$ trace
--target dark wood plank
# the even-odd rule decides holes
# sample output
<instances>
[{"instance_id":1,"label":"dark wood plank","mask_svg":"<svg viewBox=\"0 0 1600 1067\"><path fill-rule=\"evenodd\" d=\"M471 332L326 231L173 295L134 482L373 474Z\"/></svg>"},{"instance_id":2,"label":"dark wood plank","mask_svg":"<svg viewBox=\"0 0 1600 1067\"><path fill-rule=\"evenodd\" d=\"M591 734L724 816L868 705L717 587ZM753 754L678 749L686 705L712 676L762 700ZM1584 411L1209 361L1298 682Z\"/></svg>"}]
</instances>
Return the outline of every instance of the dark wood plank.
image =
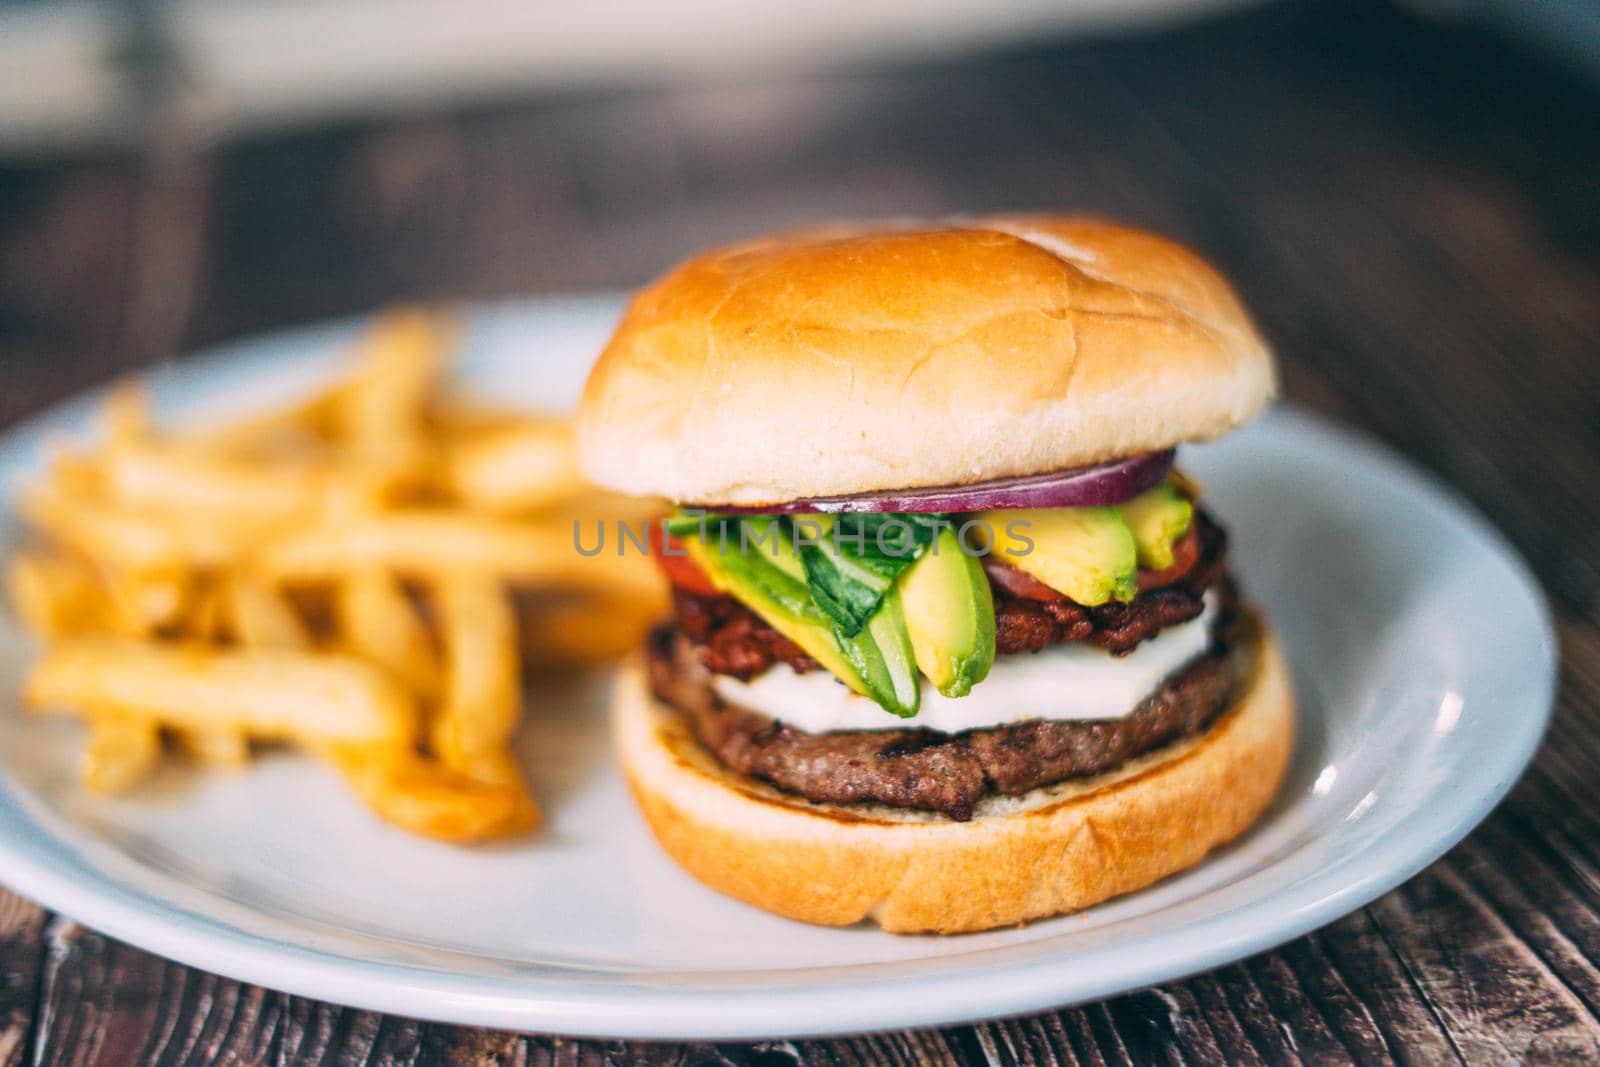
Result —
<instances>
[{"instance_id":1,"label":"dark wood plank","mask_svg":"<svg viewBox=\"0 0 1600 1067\"><path fill-rule=\"evenodd\" d=\"M1600 1056L1600 1024L1529 946L1510 931L1446 862L1433 868L1375 904L1373 910L1389 938L1405 956L1413 978L1445 1024L1462 1054L1472 1062L1580 1061Z\"/></svg>"},{"instance_id":2,"label":"dark wood plank","mask_svg":"<svg viewBox=\"0 0 1600 1067\"><path fill-rule=\"evenodd\" d=\"M16 1067L31 1060L38 1006L38 993L45 946L44 933L48 917L42 908L23 898L0 887L0 1067Z\"/></svg>"}]
</instances>

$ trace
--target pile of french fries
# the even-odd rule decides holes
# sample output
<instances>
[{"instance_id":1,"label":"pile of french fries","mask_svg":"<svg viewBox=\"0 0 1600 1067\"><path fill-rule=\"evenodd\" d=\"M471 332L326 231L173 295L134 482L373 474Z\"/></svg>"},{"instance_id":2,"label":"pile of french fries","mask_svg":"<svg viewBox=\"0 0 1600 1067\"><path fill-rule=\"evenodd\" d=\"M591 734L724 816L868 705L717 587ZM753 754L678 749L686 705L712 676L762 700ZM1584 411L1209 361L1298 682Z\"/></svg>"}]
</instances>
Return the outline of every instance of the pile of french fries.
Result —
<instances>
[{"instance_id":1,"label":"pile of french fries","mask_svg":"<svg viewBox=\"0 0 1600 1067\"><path fill-rule=\"evenodd\" d=\"M137 385L116 388L105 406L98 442L59 448L47 473L18 503L32 536L7 559L7 585L15 613L46 645L26 682L25 700L37 712L78 714L89 727L81 777L95 791L124 792L144 780L170 750L209 766L242 766L258 746L290 743L329 763L379 816L404 829L443 840L476 842L535 827L540 809L512 752L527 672L594 663L627 650L663 606L662 585L641 555L582 557L573 546L574 519L637 519L659 505L605 496L583 483L574 466L569 426L493 410L451 396L444 380L457 329L446 314L406 310L375 317L358 344L351 373L304 402L238 420L158 430Z\"/></svg>"}]
</instances>

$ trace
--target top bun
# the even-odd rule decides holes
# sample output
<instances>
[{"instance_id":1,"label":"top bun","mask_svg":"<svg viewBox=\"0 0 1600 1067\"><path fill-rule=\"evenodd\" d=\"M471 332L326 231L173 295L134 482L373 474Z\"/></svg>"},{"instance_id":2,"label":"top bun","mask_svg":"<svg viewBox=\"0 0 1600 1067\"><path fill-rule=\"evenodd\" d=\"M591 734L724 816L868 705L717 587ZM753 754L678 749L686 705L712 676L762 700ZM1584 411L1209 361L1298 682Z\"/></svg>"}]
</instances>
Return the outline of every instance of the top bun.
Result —
<instances>
[{"instance_id":1,"label":"top bun","mask_svg":"<svg viewBox=\"0 0 1600 1067\"><path fill-rule=\"evenodd\" d=\"M1163 238L1097 221L1049 216L1016 216L917 224L838 227L745 242L694 257L636 295L588 381L578 418L580 460L589 478L614 490L704 505L763 505L816 496L958 484L1068 469L1218 436L1248 420L1271 398L1276 384L1271 354L1226 281L1197 256Z\"/></svg>"}]
</instances>

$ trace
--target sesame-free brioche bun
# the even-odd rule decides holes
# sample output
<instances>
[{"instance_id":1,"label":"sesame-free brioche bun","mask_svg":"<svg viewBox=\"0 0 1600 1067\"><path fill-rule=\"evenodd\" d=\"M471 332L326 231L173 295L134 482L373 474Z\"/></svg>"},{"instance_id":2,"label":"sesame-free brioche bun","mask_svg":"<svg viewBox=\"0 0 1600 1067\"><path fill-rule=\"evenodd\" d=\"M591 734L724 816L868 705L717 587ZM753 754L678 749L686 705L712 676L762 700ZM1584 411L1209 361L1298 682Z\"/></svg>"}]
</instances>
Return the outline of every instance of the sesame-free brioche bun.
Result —
<instances>
[{"instance_id":1,"label":"sesame-free brioche bun","mask_svg":"<svg viewBox=\"0 0 1600 1067\"><path fill-rule=\"evenodd\" d=\"M783 916L818 924L843 925L871 919L887 931L955 933L1011 925L1078 909L1136 890L1195 864L1210 850L1247 830L1265 810L1285 773L1293 735L1292 695L1283 659L1269 632L1258 623L1259 641L1236 700L1201 735L1148 754L1102 776L1037 789L1020 797L988 797L970 822L877 806L811 804L725 769L699 744L681 716L652 698L641 662L632 662L618 682L612 720L615 750L640 808L661 845L689 873L716 890Z\"/></svg>"},{"instance_id":2,"label":"sesame-free brioche bun","mask_svg":"<svg viewBox=\"0 0 1600 1067\"><path fill-rule=\"evenodd\" d=\"M1099 221L1037 216L833 228L749 241L697 255L636 295L588 381L577 420L581 463L590 479L615 490L697 504L763 505L816 496L978 482L1062 470L1218 436L1252 417L1276 388L1271 355L1226 281L1200 258L1165 239Z\"/></svg>"}]
</instances>

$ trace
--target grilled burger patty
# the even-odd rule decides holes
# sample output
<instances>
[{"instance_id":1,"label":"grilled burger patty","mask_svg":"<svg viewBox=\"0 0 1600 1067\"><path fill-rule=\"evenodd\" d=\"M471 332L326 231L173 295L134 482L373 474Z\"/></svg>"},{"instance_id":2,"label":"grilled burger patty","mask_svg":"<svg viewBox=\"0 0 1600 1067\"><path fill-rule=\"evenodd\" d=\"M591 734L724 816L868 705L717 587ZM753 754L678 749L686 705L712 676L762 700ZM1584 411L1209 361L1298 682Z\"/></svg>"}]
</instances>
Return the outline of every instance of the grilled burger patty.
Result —
<instances>
[{"instance_id":1,"label":"grilled burger patty","mask_svg":"<svg viewBox=\"0 0 1600 1067\"><path fill-rule=\"evenodd\" d=\"M1073 721L1034 720L951 735L926 729L809 733L721 699L712 688L712 677L696 644L671 623L656 629L648 644L649 678L656 697L685 715L700 742L726 767L816 802L843 804L869 801L902 808L935 811L961 822L970 819L979 800L989 792L1018 795L1040 786L1110 771L1125 761L1202 730L1226 705L1242 675L1253 642L1246 619L1236 609L1231 587L1226 585L1214 640L1206 653L1170 677L1129 715L1119 720Z\"/></svg>"}]
</instances>

